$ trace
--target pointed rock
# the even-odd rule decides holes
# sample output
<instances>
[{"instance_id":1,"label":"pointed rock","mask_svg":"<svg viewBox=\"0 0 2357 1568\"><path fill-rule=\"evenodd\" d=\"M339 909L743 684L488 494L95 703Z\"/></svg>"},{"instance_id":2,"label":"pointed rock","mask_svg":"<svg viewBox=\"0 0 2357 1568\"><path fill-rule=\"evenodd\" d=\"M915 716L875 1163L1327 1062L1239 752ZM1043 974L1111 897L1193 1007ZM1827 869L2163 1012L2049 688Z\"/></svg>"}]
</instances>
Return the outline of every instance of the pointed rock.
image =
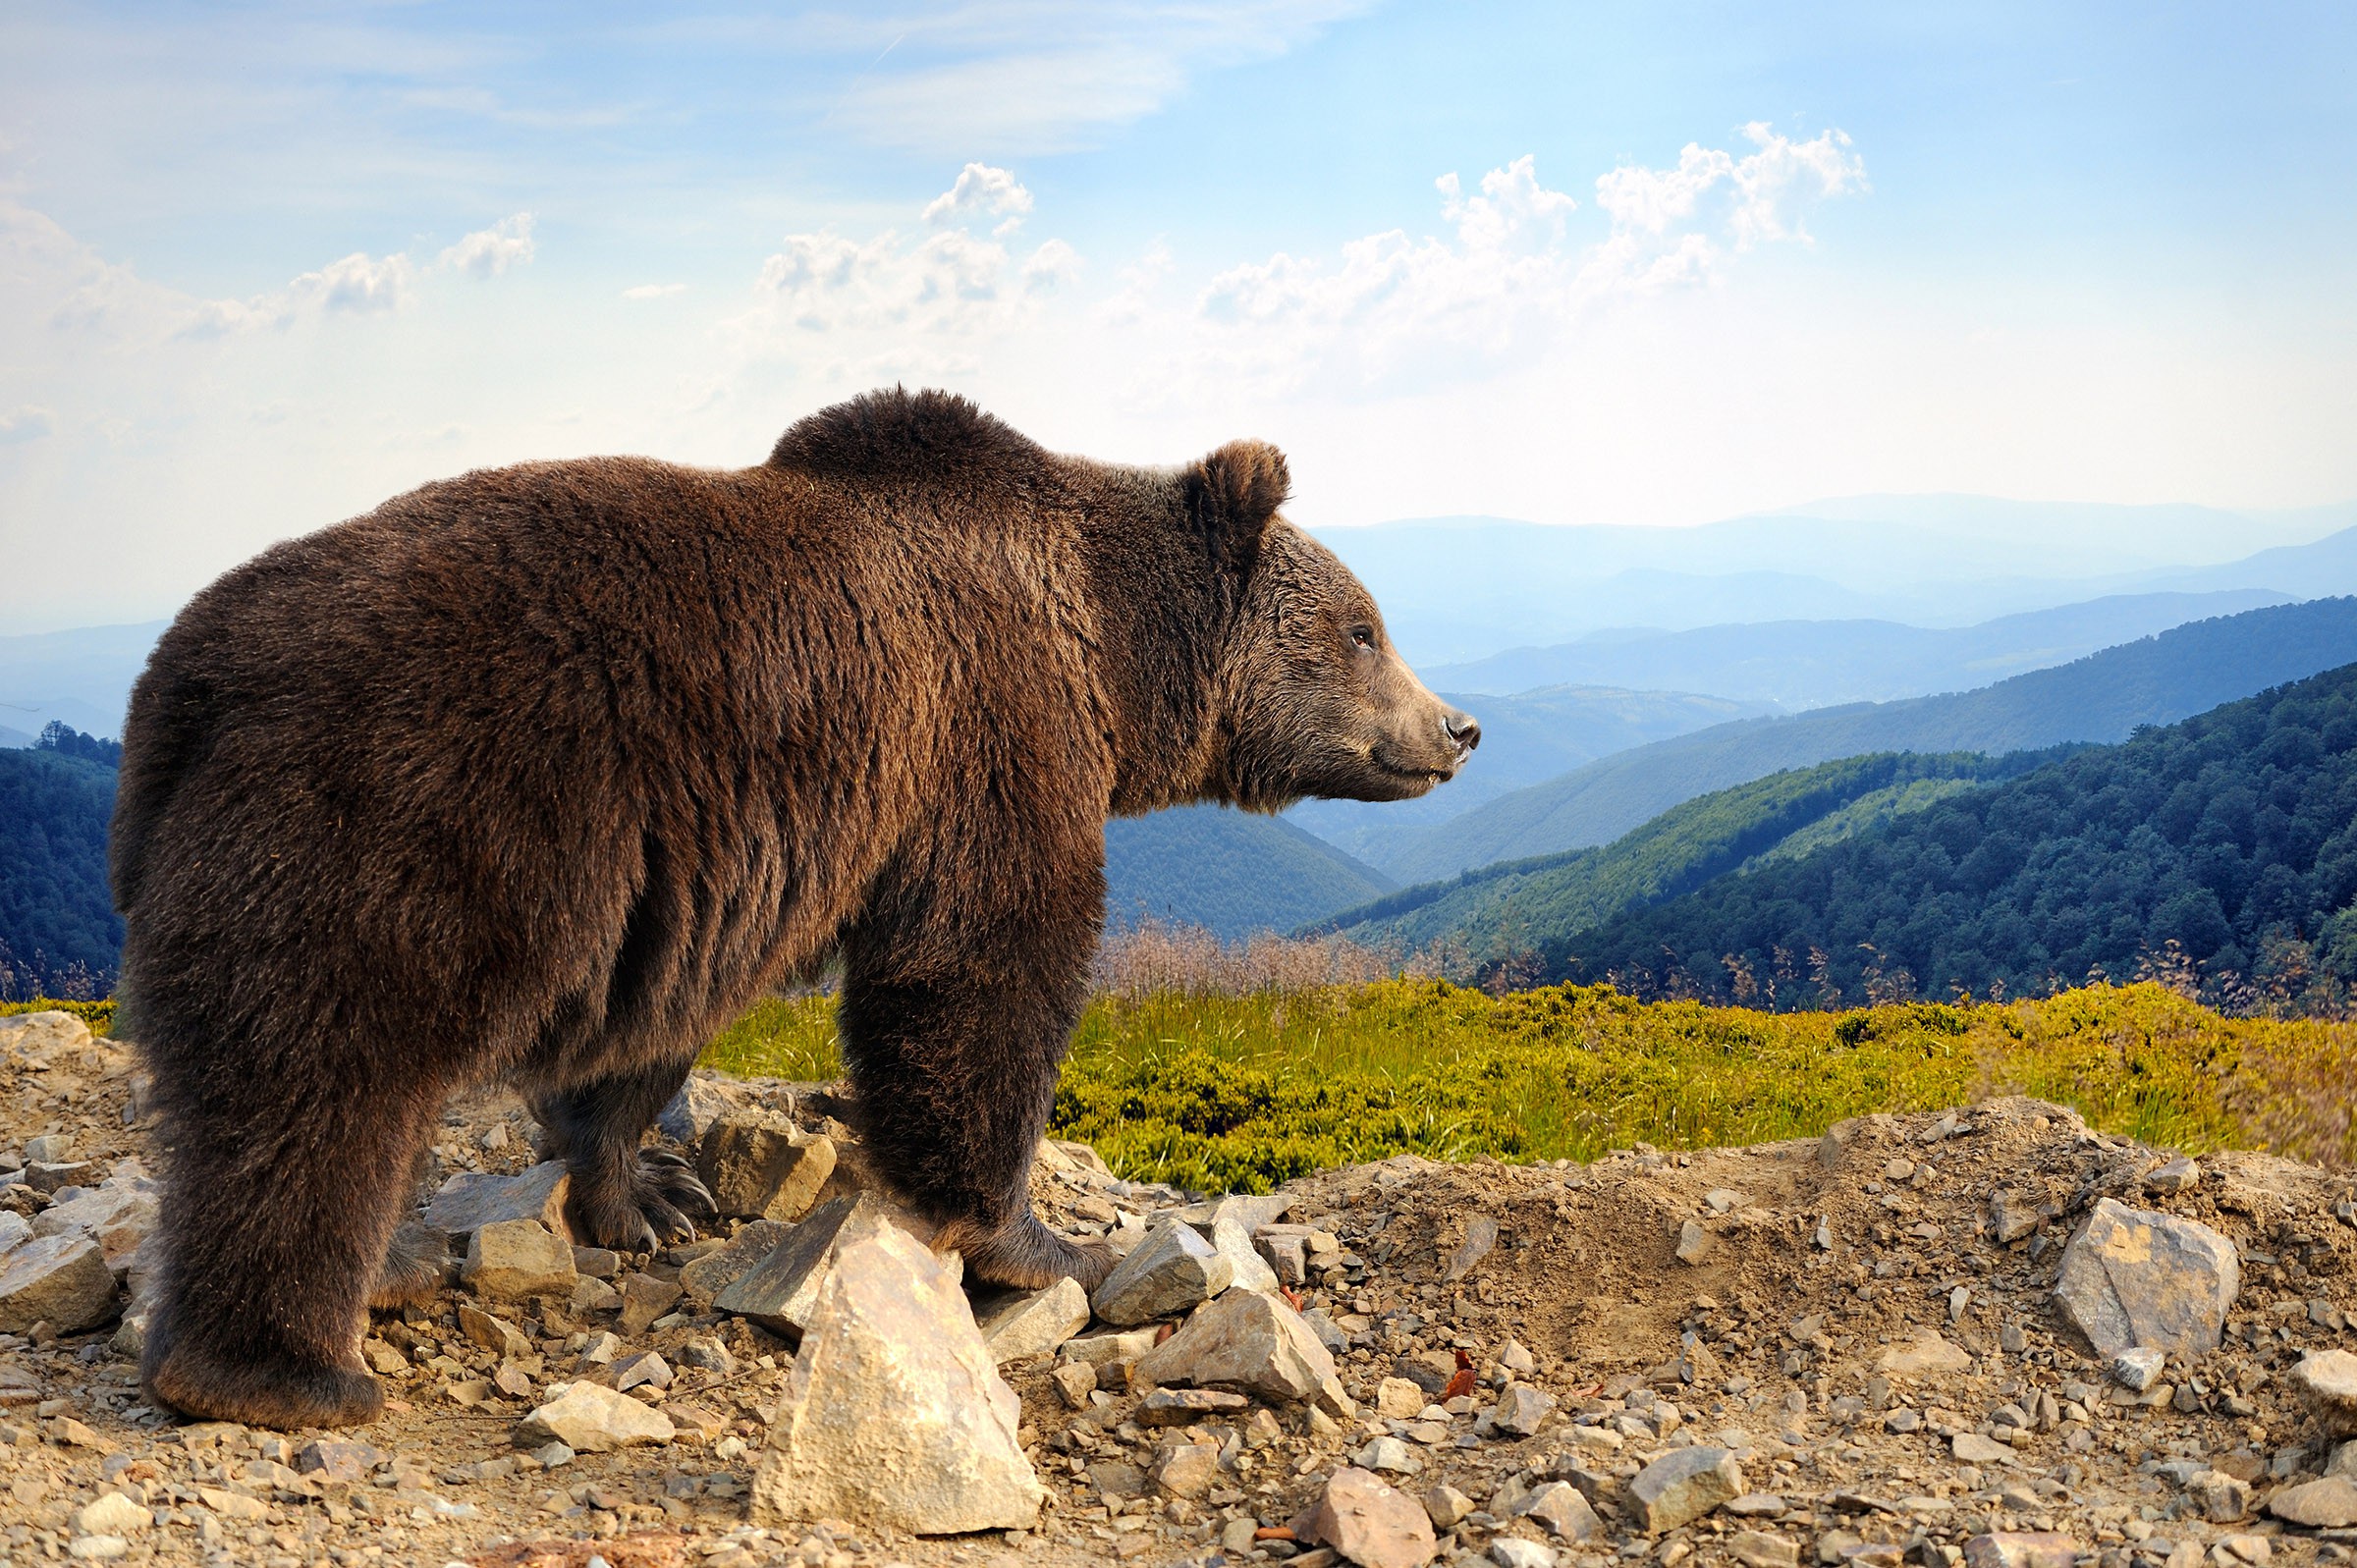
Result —
<instances>
[{"instance_id":1,"label":"pointed rock","mask_svg":"<svg viewBox=\"0 0 2357 1568\"><path fill-rule=\"evenodd\" d=\"M1145 1236L1109 1273L1091 1297L1096 1316L1117 1326L1128 1326L1188 1310L1225 1290L1233 1278L1233 1264L1176 1216L1165 1216L1150 1227Z\"/></svg>"},{"instance_id":2,"label":"pointed rock","mask_svg":"<svg viewBox=\"0 0 2357 1568\"><path fill-rule=\"evenodd\" d=\"M1301 1317L1276 1297L1246 1292L1230 1292L1193 1315L1167 1339L1137 1358L1131 1377L1149 1383L1227 1386L1278 1401L1307 1401L1335 1416L1355 1416L1356 1408L1338 1380L1332 1356Z\"/></svg>"},{"instance_id":3,"label":"pointed rock","mask_svg":"<svg viewBox=\"0 0 2357 1568\"><path fill-rule=\"evenodd\" d=\"M1032 1527L1046 1495L1015 1438L1021 1409L1014 1393L999 1376L959 1287L957 1271L899 1227L882 1220L865 1236L844 1246L821 1286L753 1487L753 1516L763 1523L838 1518L923 1535Z\"/></svg>"},{"instance_id":4,"label":"pointed rock","mask_svg":"<svg viewBox=\"0 0 2357 1568\"><path fill-rule=\"evenodd\" d=\"M1303 1519L1295 1531L1303 1540L1324 1543L1359 1568L1422 1568L1439 1549L1425 1507L1367 1471L1347 1466L1336 1472L1317 1505Z\"/></svg>"},{"instance_id":5,"label":"pointed rock","mask_svg":"<svg viewBox=\"0 0 2357 1568\"><path fill-rule=\"evenodd\" d=\"M2239 1290L2239 1259L2232 1241L2205 1224L2164 1214L2133 1210L2109 1197L2099 1200L2086 1222L2065 1248L2054 1296L2065 1319L2100 1356L2108 1358L2135 1346L2150 1346L2190 1360L2218 1349L2226 1313Z\"/></svg>"},{"instance_id":6,"label":"pointed rock","mask_svg":"<svg viewBox=\"0 0 2357 1568\"><path fill-rule=\"evenodd\" d=\"M1645 1467L1628 1485L1627 1498L1638 1526L1649 1535L1660 1535L1701 1517L1746 1491L1742 1472L1733 1454L1725 1448L1699 1446L1672 1450Z\"/></svg>"},{"instance_id":7,"label":"pointed rock","mask_svg":"<svg viewBox=\"0 0 2357 1568\"><path fill-rule=\"evenodd\" d=\"M517 1220L531 1220L569 1244L574 1240L565 1214L570 1185L565 1163L549 1160L515 1175L464 1172L450 1176L427 1204L423 1222L458 1240L488 1224Z\"/></svg>"},{"instance_id":8,"label":"pointed rock","mask_svg":"<svg viewBox=\"0 0 2357 1568\"><path fill-rule=\"evenodd\" d=\"M713 1298L714 1310L742 1317L789 1337L803 1331L826 1277L843 1248L874 1234L881 1225L894 1222L893 1211L885 1201L869 1192L833 1199L814 1210L770 1253Z\"/></svg>"},{"instance_id":9,"label":"pointed rock","mask_svg":"<svg viewBox=\"0 0 2357 1568\"><path fill-rule=\"evenodd\" d=\"M82 1234L63 1234L32 1239L0 1256L0 1332L21 1333L45 1321L59 1333L75 1333L101 1324L115 1313L116 1282L97 1241Z\"/></svg>"},{"instance_id":10,"label":"pointed rock","mask_svg":"<svg viewBox=\"0 0 2357 1568\"><path fill-rule=\"evenodd\" d=\"M553 1398L527 1415L517 1429L517 1444L528 1448L556 1441L576 1452L609 1452L630 1445L667 1443L677 1434L672 1422L661 1413L621 1392L584 1381L552 1389Z\"/></svg>"}]
</instances>

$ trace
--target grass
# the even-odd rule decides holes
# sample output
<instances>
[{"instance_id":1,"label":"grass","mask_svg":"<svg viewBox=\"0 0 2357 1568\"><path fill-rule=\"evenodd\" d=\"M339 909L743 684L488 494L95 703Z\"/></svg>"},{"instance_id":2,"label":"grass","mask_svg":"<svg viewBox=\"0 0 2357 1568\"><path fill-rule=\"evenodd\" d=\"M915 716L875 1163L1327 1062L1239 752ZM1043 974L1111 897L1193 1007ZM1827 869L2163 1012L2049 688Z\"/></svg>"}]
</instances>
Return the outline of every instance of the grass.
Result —
<instances>
[{"instance_id":1,"label":"grass","mask_svg":"<svg viewBox=\"0 0 2357 1568\"><path fill-rule=\"evenodd\" d=\"M2072 1106L2100 1129L2177 1149L2262 1148L2336 1165L2357 1159L2348 1108L2357 1096L2357 1025L2224 1017L2156 984L2094 987L2046 1000L1964 1006L1912 1002L1838 1012L1770 1013L1682 1002L1640 1003L1604 987L1560 986L1496 997L1424 977L1285 991L1100 994L1080 1022L1056 1100L1055 1131L1091 1142L1122 1174L1203 1190L1260 1190L1314 1169L1411 1152L1439 1159L1585 1160L1641 1142L1672 1150L1811 1136L1855 1113L1938 1108L2000 1093L2024 1093ZM705 1061L726 1071L822 1079L836 1072L830 999L766 1001L715 1043Z\"/></svg>"}]
</instances>

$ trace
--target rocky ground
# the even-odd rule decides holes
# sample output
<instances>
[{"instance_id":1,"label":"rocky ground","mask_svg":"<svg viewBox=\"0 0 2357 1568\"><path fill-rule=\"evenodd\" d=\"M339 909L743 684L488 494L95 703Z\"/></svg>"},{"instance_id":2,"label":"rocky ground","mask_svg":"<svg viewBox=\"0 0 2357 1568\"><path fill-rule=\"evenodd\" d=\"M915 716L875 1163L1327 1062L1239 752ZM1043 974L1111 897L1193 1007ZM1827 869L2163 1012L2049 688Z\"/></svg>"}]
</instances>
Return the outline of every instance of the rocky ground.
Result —
<instances>
[{"instance_id":1,"label":"rocky ground","mask_svg":"<svg viewBox=\"0 0 2357 1568\"><path fill-rule=\"evenodd\" d=\"M452 1241L452 1284L431 1307L379 1317L365 1350L394 1397L382 1423L338 1434L182 1424L143 1405L137 1386L138 1246L153 1214L135 1058L57 1014L0 1021L0 1561L657 1565L1189 1562L1582 1564L1922 1564L1929 1568L2237 1568L2346 1559L2357 1533L2357 1358L2342 1356L2357 1221L2350 1179L2258 1156L2189 1161L2091 1132L2066 1109L2008 1099L1939 1116L1869 1117L1812 1141L1670 1156L1640 1147L1586 1167L1446 1165L1408 1159L1316 1175L1270 1199L1213 1201L1116 1179L1082 1146L1046 1146L1034 1194L1051 1222L1126 1254L1101 1290L972 1296L875 1189L826 1087L698 1080L666 1114L662 1142L696 1166L733 1214L716 1236L643 1259L570 1244L556 1170L533 1164L529 1119L513 1100L487 1095L451 1107L423 1217Z\"/></svg>"}]
</instances>

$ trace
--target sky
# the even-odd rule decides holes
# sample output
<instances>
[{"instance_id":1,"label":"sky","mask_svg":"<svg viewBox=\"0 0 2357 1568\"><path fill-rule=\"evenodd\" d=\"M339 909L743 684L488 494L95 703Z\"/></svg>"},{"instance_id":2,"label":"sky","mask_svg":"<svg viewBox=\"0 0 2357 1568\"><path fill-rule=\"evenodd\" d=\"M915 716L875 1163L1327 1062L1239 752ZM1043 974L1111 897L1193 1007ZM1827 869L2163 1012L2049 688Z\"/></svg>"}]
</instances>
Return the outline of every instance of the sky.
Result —
<instances>
[{"instance_id":1,"label":"sky","mask_svg":"<svg viewBox=\"0 0 2357 1568\"><path fill-rule=\"evenodd\" d=\"M1370 4L1340 0L1002 0L840 7L15 3L0 14L0 631L148 619L253 551L463 468L610 451L728 466L755 461L795 416L879 383L958 389L1052 447L1124 461L1177 462L1247 434L1288 450L1299 521L1330 526L1434 514L1672 526L1873 491L2287 510L2357 500L2357 9L2335 4Z\"/></svg>"}]
</instances>

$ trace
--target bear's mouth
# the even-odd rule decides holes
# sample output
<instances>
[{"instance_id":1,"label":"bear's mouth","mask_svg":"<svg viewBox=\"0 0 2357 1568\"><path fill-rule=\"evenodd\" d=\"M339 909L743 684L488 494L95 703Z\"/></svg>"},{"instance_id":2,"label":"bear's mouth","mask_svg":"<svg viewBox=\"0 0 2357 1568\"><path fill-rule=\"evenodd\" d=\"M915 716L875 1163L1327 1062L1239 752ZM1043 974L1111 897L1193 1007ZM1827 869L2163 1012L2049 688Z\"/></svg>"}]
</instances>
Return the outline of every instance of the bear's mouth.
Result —
<instances>
[{"instance_id":1,"label":"bear's mouth","mask_svg":"<svg viewBox=\"0 0 2357 1568\"><path fill-rule=\"evenodd\" d=\"M1380 747L1370 750L1369 759L1381 772L1393 778L1417 785L1420 790L1428 790L1452 780L1459 765L1454 761L1442 765L1403 765L1385 755Z\"/></svg>"}]
</instances>

